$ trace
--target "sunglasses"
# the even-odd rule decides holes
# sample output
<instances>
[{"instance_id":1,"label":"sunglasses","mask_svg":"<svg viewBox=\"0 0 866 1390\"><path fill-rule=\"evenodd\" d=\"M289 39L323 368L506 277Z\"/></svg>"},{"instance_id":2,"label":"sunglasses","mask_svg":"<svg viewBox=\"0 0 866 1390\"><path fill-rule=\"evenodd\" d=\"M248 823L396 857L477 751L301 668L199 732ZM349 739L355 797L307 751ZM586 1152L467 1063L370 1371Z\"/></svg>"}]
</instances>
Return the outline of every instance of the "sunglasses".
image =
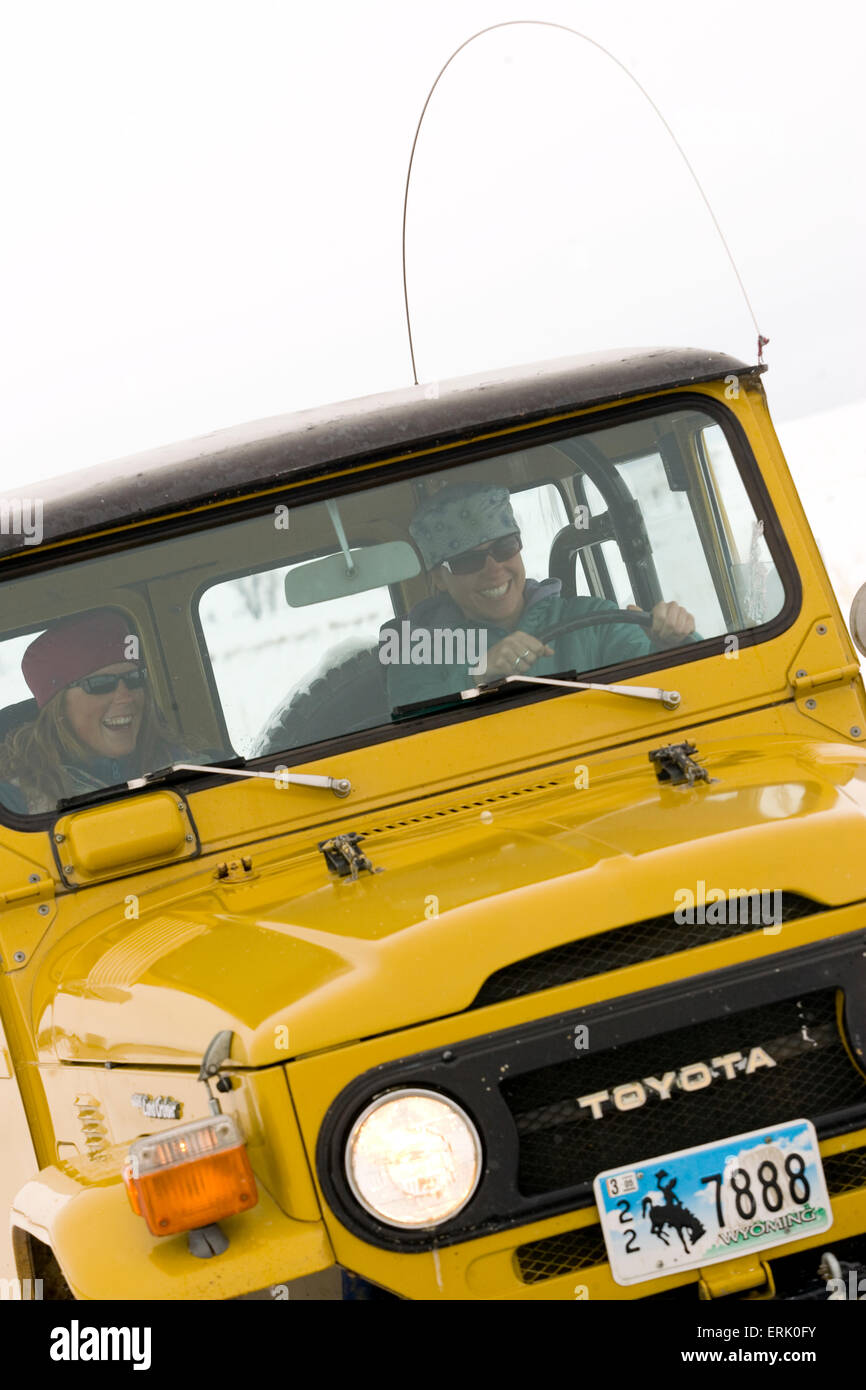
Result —
<instances>
[{"instance_id":1,"label":"sunglasses","mask_svg":"<svg viewBox=\"0 0 866 1390\"><path fill-rule=\"evenodd\" d=\"M78 687L90 695L100 696L115 692L120 681L124 683L128 691L137 690L143 688L147 680L147 670L145 666L140 666L135 669L126 673L102 673L94 675L71 682L70 686Z\"/></svg>"},{"instance_id":2,"label":"sunglasses","mask_svg":"<svg viewBox=\"0 0 866 1390\"><path fill-rule=\"evenodd\" d=\"M441 562L443 567L455 575L466 575L480 572L485 566L488 555L498 562L504 562L512 558L522 550L522 540L519 533L514 533L495 541L485 548L468 551Z\"/></svg>"}]
</instances>

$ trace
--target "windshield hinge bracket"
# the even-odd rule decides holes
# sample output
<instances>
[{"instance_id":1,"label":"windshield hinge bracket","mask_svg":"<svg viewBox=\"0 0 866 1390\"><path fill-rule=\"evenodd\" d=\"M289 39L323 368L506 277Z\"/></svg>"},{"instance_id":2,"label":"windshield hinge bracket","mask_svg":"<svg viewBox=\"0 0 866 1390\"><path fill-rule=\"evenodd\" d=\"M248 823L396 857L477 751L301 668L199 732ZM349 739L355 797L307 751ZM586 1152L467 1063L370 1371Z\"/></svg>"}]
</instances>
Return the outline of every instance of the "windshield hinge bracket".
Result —
<instances>
[{"instance_id":1,"label":"windshield hinge bracket","mask_svg":"<svg viewBox=\"0 0 866 1390\"><path fill-rule=\"evenodd\" d=\"M20 887L0 891L0 910L21 906L34 905L53 901L55 897L55 884L52 876L33 873L29 878L28 883Z\"/></svg>"},{"instance_id":2,"label":"windshield hinge bracket","mask_svg":"<svg viewBox=\"0 0 866 1390\"><path fill-rule=\"evenodd\" d=\"M803 692L833 685L845 683L853 679L859 672L859 663L853 662L841 666L811 674L801 668L792 677L792 685L797 695Z\"/></svg>"},{"instance_id":3,"label":"windshield hinge bracket","mask_svg":"<svg viewBox=\"0 0 866 1390\"><path fill-rule=\"evenodd\" d=\"M788 671L788 679L798 711L807 718L857 743L866 743L866 721L863 704L863 688L859 679L860 669L846 632L833 615L826 615L812 622Z\"/></svg>"}]
</instances>

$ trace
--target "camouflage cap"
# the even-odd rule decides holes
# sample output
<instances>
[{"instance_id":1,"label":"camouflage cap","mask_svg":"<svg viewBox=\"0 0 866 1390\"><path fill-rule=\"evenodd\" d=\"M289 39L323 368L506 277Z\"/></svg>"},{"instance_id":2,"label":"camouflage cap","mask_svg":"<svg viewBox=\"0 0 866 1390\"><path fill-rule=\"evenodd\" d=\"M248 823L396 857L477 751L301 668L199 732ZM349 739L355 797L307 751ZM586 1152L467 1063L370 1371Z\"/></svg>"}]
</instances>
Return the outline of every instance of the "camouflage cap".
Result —
<instances>
[{"instance_id":1,"label":"camouflage cap","mask_svg":"<svg viewBox=\"0 0 866 1390\"><path fill-rule=\"evenodd\" d=\"M409 525L409 530L420 551L427 569L431 570L445 560L504 536L519 533L520 528L511 507L508 490L499 485L467 483L445 486L421 506Z\"/></svg>"}]
</instances>

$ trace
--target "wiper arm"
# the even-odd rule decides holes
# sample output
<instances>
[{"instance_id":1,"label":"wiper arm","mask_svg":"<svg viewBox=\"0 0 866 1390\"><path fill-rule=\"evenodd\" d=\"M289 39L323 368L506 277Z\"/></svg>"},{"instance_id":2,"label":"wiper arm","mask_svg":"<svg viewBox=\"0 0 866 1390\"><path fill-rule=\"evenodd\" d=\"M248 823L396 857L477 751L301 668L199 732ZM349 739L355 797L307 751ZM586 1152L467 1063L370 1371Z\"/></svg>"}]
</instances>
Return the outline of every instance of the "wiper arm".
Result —
<instances>
[{"instance_id":1,"label":"wiper arm","mask_svg":"<svg viewBox=\"0 0 866 1390\"><path fill-rule=\"evenodd\" d=\"M263 779L281 788L289 784L295 784L330 789L338 797L347 797L353 788L349 779L323 775L291 773L279 766L271 771L247 770L244 758L238 757L224 764L197 764L178 762L130 780L93 789L73 797L61 798L57 803L58 810L74 809L117 796L126 791L131 791L179 780L177 775L190 772L235 777Z\"/></svg>"},{"instance_id":2,"label":"wiper arm","mask_svg":"<svg viewBox=\"0 0 866 1390\"><path fill-rule=\"evenodd\" d=\"M166 768L157 770L140 778L133 779L121 785L131 789L137 789L165 779L169 775L176 772L208 773L233 777L263 779L281 787L288 784L293 784L330 789L339 797L346 797L352 790L351 782L345 778L336 778L326 775L290 773L280 765L271 771L254 770L242 767L213 764L195 764L183 762L175 762Z\"/></svg>"},{"instance_id":3,"label":"wiper arm","mask_svg":"<svg viewBox=\"0 0 866 1390\"><path fill-rule=\"evenodd\" d=\"M472 699L511 683L525 683L569 689L582 689L609 692L631 697L659 701L668 709L676 709L681 701L680 691L649 687L593 683L550 677L536 677L517 675L509 675L492 682L460 692L461 701Z\"/></svg>"}]
</instances>

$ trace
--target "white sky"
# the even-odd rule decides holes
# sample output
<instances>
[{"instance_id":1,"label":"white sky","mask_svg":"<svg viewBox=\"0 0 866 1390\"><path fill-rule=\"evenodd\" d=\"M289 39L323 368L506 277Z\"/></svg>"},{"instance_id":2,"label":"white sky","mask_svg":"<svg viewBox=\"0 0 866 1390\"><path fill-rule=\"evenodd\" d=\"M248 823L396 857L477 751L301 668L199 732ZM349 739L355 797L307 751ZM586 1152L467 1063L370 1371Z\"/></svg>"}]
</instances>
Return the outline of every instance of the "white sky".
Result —
<instances>
[{"instance_id":1,"label":"white sky","mask_svg":"<svg viewBox=\"0 0 866 1390\"><path fill-rule=\"evenodd\" d=\"M770 344L767 389L777 422L866 398L864 256L863 19L854 3L695 5L694 0L549 0L514 6L499 0L363 0L148 0L31 0L4 8L0 30L0 82L4 207L0 228L0 487L12 487L234 423L410 383L399 255L403 185L413 130L429 85L451 50L478 26L528 16L574 25L616 53L659 104L692 161L722 224ZM721 349L754 361L755 332L703 205L654 113L619 69L587 44L553 31L521 27L483 37L458 57L434 95L419 143L409 209L409 284L420 379L614 346L671 342Z\"/></svg>"}]
</instances>

